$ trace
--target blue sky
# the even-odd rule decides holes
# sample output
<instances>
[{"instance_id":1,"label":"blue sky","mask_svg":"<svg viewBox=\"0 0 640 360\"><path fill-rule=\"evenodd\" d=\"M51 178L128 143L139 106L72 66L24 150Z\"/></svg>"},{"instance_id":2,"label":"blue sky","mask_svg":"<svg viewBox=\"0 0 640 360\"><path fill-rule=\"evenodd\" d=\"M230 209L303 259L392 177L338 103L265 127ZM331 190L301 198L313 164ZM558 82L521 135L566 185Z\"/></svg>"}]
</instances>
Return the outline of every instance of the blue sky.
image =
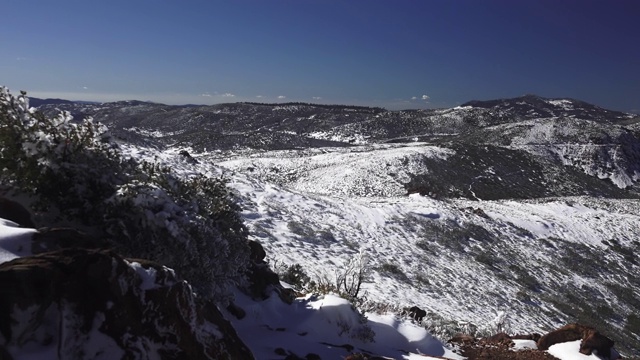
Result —
<instances>
[{"instance_id":1,"label":"blue sky","mask_svg":"<svg viewBox=\"0 0 640 360\"><path fill-rule=\"evenodd\" d=\"M573 97L617 110L640 112L640 0L347 0L337 1L289 0L183 1L172 0L38 1L27 0L3 5L0 41L0 83L14 91L25 89L31 96L103 101L130 99L149 100L171 104L249 101L272 102L295 101L382 106L391 109L454 106L467 100L512 97L532 93L548 97Z\"/></svg>"}]
</instances>

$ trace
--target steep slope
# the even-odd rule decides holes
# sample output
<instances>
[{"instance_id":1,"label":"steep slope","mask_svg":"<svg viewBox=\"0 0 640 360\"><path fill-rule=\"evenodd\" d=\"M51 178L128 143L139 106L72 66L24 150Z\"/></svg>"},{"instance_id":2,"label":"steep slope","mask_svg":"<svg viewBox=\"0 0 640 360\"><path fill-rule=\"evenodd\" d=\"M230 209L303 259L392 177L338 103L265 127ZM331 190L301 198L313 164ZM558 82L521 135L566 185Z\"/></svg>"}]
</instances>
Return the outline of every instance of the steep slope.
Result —
<instances>
[{"instance_id":1,"label":"steep slope","mask_svg":"<svg viewBox=\"0 0 640 360\"><path fill-rule=\"evenodd\" d=\"M262 159L253 152L222 161L220 153L191 154L197 162L180 161L180 149L169 149L161 153L132 147L136 156L168 163L177 172L211 171L221 165L239 197L251 238L264 245L270 263L278 269L297 263L315 281L329 281L354 257L363 251L371 261L373 276L363 287L364 309L377 310L416 305L428 311L422 324L444 340L458 331L476 331L481 334L495 332L493 319L500 318L502 326L510 332L545 332L575 320L595 326L616 341L616 347L631 355L638 348L637 305L640 266L635 255L640 249L636 229L640 219L640 202L630 199L610 200L583 196L526 200L473 201L462 199L439 200L415 194L410 196L390 195L402 189L400 184L380 182L375 177L375 171L365 172L357 163L361 157L337 153L292 156L290 152L264 154L267 168L280 168L289 162L301 172L319 166L329 158L337 158L332 166L352 175L360 187L387 194L373 197L370 193L355 194L349 190L355 188L346 176L341 187L330 186L335 176L318 177L298 183L293 181L279 185L256 165ZM239 305L250 308L257 320L282 327L280 331L267 330L264 336L285 339L299 326L283 320L271 322L272 313L285 312L271 301L263 304L249 304L241 300ZM367 162L385 167L390 159L418 152L413 147L382 150L367 153ZM249 339L255 334L242 321L234 322ZM304 347L290 347L296 354L304 354ZM452 155L436 151L429 156L446 157ZM304 190L303 183L314 185Z\"/></svg>"},{"instance_id":2,"label":"steep slope","mask_svg":"<svg viewBox=\"0 0 640 360\"><path fill-rule=\"evenodd\" d=\"M234 169L232 186L242 195L245 218L251 229L251 236L263 244L275 263L299 264L314 278L332 277L334 272L363 249L374 262L375 273L371 283L365 285L366 297L372 301L406 306L417 305L428 310L432 316L426 322L435 332L446 328L449 334L462 330L466 320L483 327L501 311L508 312L511 331L549 330L569 321L586 322L602 329L628 351L638 348L637 308L640 284L638 260L634 254L640 251L640 241L636 233L640 203L636 200L610 200L587 197L546 198L527 201L508 200L488 201L472 201L461 199L438 200L418 195L408 196L361 197L332 186L333 177L314 178L312 190L323 189L322 195L306 191L294 182L295 190L275 185L246 172L240 159L220 164ZM369 179L357 184L361 188L377 188L377 179L353 174L353 179ZM342 164L344 173L358 171L351 161ZM368 160L375 163L376 154L368 153ZM256 162L255 155L247 161Z\"/></svg>"}]
</instances>

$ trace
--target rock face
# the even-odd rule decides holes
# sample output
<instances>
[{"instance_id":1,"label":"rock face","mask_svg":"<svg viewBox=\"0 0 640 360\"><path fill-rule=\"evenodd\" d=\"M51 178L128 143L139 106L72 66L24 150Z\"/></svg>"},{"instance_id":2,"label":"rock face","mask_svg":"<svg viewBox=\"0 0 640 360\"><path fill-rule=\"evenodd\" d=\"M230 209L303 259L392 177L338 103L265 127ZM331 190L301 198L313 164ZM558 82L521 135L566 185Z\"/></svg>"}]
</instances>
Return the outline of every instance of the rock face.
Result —
<instances>
[{"instance_id":1,"label":"rock face","mask_svg":"<svg viewBox=\"0 0 640 360\"><path fill-rule=\"evenodd\" d=\"M66 249L14 260L0 265L0 358L5 358L29 348L29 353L42 352L42 358L103 359L253 359L252 355L214 304L197 301L188 283L178 280L171 269L143 260L127 260L108 250Z\"/></svg>"}]
</instances>

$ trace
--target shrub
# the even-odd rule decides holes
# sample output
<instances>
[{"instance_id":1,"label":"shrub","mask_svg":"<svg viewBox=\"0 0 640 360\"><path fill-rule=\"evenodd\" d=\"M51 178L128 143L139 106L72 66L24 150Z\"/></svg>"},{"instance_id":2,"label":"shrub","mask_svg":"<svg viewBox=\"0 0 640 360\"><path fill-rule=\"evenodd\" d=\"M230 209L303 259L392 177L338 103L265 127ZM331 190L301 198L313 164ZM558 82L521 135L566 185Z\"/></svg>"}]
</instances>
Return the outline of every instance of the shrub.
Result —
<instances>
[{"instance_id":1,"label":"shrub","mask_svg":"<svg viewBox=\"0 0 640 360\"><path fill-rule=\"evenodd\" d=\"M362 284L369 281L372 271L368 257L362 250L349 260L343 269L335 273L335 283L339 293L344 297L352 302L358 299Z\"/></svg>"},{"instance_id":2,"label":"shrub","mask_svg":"<svg viewBox=\"0 0 640 360\"><path fill-rule=\"evenodd\" d=\"M284 271L278 271L278 274L281 280L299 289L303 289L310 281L310 277L306 273L300 264L294 264L286 267Z\"/></svg>"},{"instance_id":3,"label":"shrub","mask_svg":"<svg viewBox=\"0 0 640 360\"><path fill-rule=\"evenodd\" d=\"M302 237L311 239L315 237L315 231L310 227L306 225L299 222L293 220L288 222L287 226L289 230L293 233Z\"/></svg>"},{"instance_id":4,"label":"shrub","mask_svg":"<svg viewBox=\"0 0 640 360\"><path fill-rule=\"evenodd\" d=\"M309 282L308 287L308 291L320 294L334 293L349 301L358 307L367 301L366 297L361 292L362 284L370 281L371 275L373 270L370 265L368 256L362 250L347 261L343 267L334 271L333 278L326 274L324 274Z\"/></svg>"},{"instance_id":5,"label":"shrub","mask_svg":"<svg viewBox=\"0 0 640 360\"><path fill-rule=\"evenodd\" d=\"M383 263L377 270L384 274L387 274L399 280L403 281L407 281L409 280L405 273L395 264L387 263Z\"/></svg>"},{"instance_id":6,"label":"shrub","mask_svg":"<svg viewBox=\"0 0 640 360\"><path fill-rule=\"evenodd\" d=\"M60 214L70 221L90 227L112 242L126 256L148 258L176 269L204 296L224 303L230 298L230 285L243 284L249 261L249 252L246 229L239 214L240 209L226 185L226 179L203 176L179 177L166 167L130 158L125 159L121 150L111 139L106 127L89 119L76 123L66 111L53 118L48 118L30 108L25 92L16 98L4 87L0 87L0 183L32 196L38 209Z\"/></svg>"},{"instance_id":7,"label":"shrub","mask_svg":"<svg viewBox=\"0 0 640 360\"><path fill-rule=\"evenodd\" d=\"M67 217L84 219L102 205L102 200L115 192L117 186L124 183L128 164L122 161L115 143L111 142L106 127L89 119L79 124L71 123L72 117L66 111L53 118L49 119L29 108L27 98L23 92L18 98L14 98L5 87L0 87L0 94L0 165L2 183L37 196L37 206L46 210L52 204L65 211Z\"/></svg>"}]
</instances>

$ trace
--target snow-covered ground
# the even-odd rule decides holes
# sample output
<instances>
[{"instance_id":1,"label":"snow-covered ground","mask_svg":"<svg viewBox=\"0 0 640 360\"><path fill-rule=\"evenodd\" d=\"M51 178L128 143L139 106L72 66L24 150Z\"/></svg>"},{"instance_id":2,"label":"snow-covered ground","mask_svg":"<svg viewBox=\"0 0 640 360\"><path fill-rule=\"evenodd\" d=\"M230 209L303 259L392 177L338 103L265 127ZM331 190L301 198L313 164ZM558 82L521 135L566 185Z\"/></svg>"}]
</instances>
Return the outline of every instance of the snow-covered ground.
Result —
<instances>
[{"instance_id":1,"label":"snow-covered ground","mask_svg":"<svg viewBox=\"0 0 640 360\"><path fill-rule=\"evenodd\" d=\"M389 181L389 172L402 178L402 168L414 165L412 154L447 157L447 152L431 147L412 144L363 149L318 149L299 152L288 151L193 154L199 164L182 161L177 149L158 153L136 148L137 155L170 163L172 168L185 174L196 171L214 174L224 173L240 199L244 217L252 238L265 246L270 264L279 266L298 264L314 279L331 278L361 251L367 255L374 270L371 281L364 284L364 296L371 301L400 307L416 305L460 328L469 322L490 331L495 317L505 312L504 325L512 332L545 332L563 325L571 319L551 299L565 289L590 289L595 306L614 307L624 319L628 309L619 302L608 286L612 280L625 287L624 276L613 278L605 272L595 279L591 274L559 269L573 256L569 249L585 249L610 262L622 260L608 246L608 240L615 239L622 247L639 241L636 229L640 223L640 202L633 200L618 200L581 197L530 200L474 201L461 199L437 200L415 194L408 196L402 194L401 181ZM584 263L589 268L599 265ZM626 269L639 269L634 264ZM372 320L378 315L368 314Z\"/></svg>"},{"instance_id":2,"label":"snow-covered ground","mask_svg":"<svg viewBox=\"0 0 640 360\"><path fill-rule=\"evenodd\" d=\"M266 154L205 153L192 155L199 161L195 164L177 153L183 149L157 150L125 146L125 151L133 156L163 163L181 175L201 173L217 176L224 173L239 198L251 237L263 245L272 264L299 264L313 278L332 278L348 261L362 252L369 258L373 271L371 280L364 284L363 295L371 301L399 307L416 305L461 326L469 322L489 328L496 317L512 332L544 332L564 324L566 319L553 304L522 296L525 276L500 276L496 265L478 258L494 254L500 259L510 256L544 288L589 284L599 294L596 299L615 306L614 298L602 279L589 279L577 272L565 277L552 271L541 277L534 274L548 264L558 262L561 243L581 244L595 251L606 251L606 240L615 238L622 245L638 242L637 228L640 223L640 202L633 200L609 200L584 197L522 201L507 200L501 201L437 200L415 194L408 196L401 195L401 181L383 181L390 171L401 175L402 166L412 166L412 155L447 156L440 148L413 146L387 146L369 151L328 150L302 156L288 152L273 152ZM425 358L418 355L459 357L421 327L390 313L367 313L365 322L345 300L332 295L301 297L288 306L275 297L257 303L237 293L237 304L247 311L246 319L233 321L239 333L258 358L269 358L279 347L303 356L310 351L328 359L346 355L342 344L348 343L361 350L396 358ZM28 243L34 230L17 228L12 222L2 221L0 225L0 263L29 254ZM290 180L268 181L269 168L297 172ZM549 349L560 358L580 358L567 346ZM355 195L348 180L358 181L357 187L372 189L360 195ZM368 328L373 330L373 341L363 341L361 335ZM529 343L519 343L517 348L531 347Z\"/></svg>"},{"instance_id":3,"label":"snow-covered ground","mask_svg":"<svg viewBox=\"0 0 640 360\"><path fill-rule=\"evenodd\" d=\"M272 358L280 349L280 355L291 353L302 356L312 353L318 355L323 359L340 359L352 352L370 353L395 359L428 359L432 356L441 356L453 359L464 359L446 347L423 328L397 316L369 314L366 320L356 313L349 302L335 295L314 296L310 295L297 299L290 305L281 301L277 296L273 296L262 302L257 302L238 292L235 302L247 312L245 319L237 320L230 316L237 331L258 359Z\"/></svg>"},{"instance_id":4,"label":"snow-covered ground","mask_svg":"<svg viewBox=\"0 0 640 360\"><path fill-rule=\"evenodd\" d=\"M14 222L0 218L0 264L17 258L31 255L31 239L36 230L32 229L19 228Z\"/></svg>"}]
</instances>

